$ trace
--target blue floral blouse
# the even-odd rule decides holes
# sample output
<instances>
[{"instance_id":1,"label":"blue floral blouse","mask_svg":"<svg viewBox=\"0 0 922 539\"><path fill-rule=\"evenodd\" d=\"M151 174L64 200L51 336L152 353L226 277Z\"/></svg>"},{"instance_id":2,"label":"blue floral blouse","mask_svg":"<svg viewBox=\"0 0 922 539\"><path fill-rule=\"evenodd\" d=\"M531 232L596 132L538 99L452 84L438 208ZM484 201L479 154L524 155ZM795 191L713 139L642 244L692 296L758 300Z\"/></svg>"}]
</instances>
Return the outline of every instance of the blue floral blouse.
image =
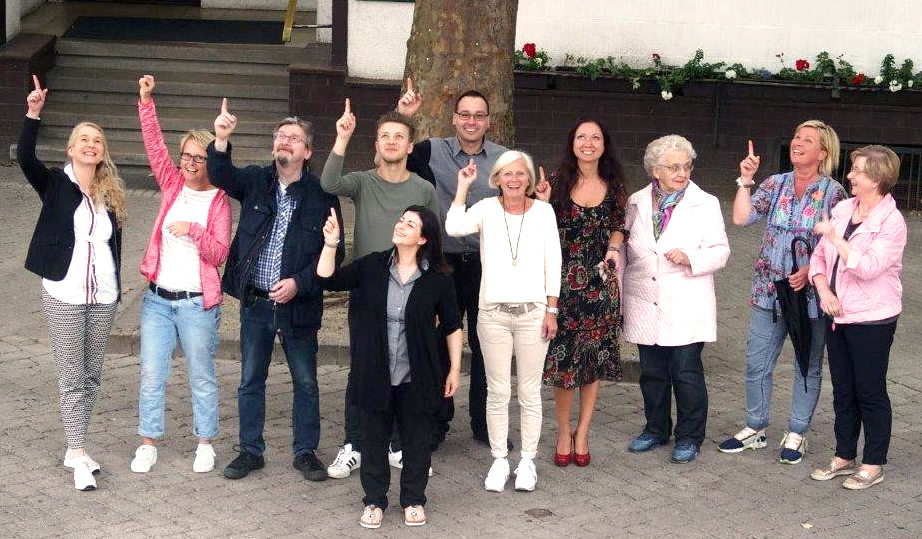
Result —
<instances>
[{"instance_id":1,"label":"blue floral blouse","mask_svg":"<svg viewBox=\"0 0 922 539\"><path fill-rule=\"evenodd\" d=\"M746 227L767 216L767 222L754 268L754 274L750 300L751 305L772 310L776 299L774 281L787 277L792 271L791 241L798 235L810 240L811 247L815 247L819 239L812 231L814 225L841 200L847 198L846 191L840 183L828 176L821 175L818 180L809 185L800 199L796 201L794 191L794 175L793 171L774 175L763 181L751 198L752 209ZM818 316L815 292L812 287L807 287L808 311L812 319ZM809 265L809 257L803 243L797 243L796 248L799 268Z\"/></svg>"}]
</instances>

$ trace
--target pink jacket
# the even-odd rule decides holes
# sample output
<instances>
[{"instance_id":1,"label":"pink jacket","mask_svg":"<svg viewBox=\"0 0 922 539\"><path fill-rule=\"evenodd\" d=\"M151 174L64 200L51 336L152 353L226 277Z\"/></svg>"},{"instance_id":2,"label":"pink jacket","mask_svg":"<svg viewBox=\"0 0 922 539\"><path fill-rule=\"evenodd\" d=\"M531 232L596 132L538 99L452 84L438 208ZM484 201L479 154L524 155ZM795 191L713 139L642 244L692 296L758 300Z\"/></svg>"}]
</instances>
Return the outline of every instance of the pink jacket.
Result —
<instances>
[{"instance_id":1,"label":"pink jacket","mask_svg":"<svg viewBox=\"0 0 922 539\"><path fill-rule=\"evenodd\" d=\"M892 196L888 193L875 207L853 233L849 240L850 250L847 262L839 261L836 280L836 295L845 314L834 318L834 323L845 324L883 320L900 314L902 310L901 259L907 240L907 225ZM822 274L831 280L831 272L838 255L837 249L825 237L820 240L811 258L809 276L811 283L816 275ZM838 202L831 212L831 218L838 235L842 236L858 203L857 197Z\"/></svg>"},{"instance_id":2,"label":"pink jacket","mask_svg":"<svg viewBox=\"0 0 922 539\"><path fill-rule=\"evenodd\" d=\"M146 103L137 102L145 148L149 159L151 169L161 191L161 205L139 270L150 283L156 282L160 256L161 234L164 218L184 186L184 180L180 171L171 159L161 131L153 99ZM218 268L226 260L229 251L231 224L231 215L229 203L223 191L219 191L209 209L206 227L191 222L189 233L199 249L201 285L205 309L221 303L223 299Z\"/></svg>"},{"instance_id":3,"label":"pink jacket","mask_svg":"<svg viewBox=\"0 0 922 539\"><path fill-rule=\"evenodd\" d=\"M699 342L712 342L716 340L716 303L713 274L727 263L730 251L718 199L690 182L682 200L674 209L668 225L658 241L654 240L652 218L652 185L635 193L628 198L625 228L630 231L627 247L627 260L623 277L623 293L624 339L629 342L646 345L678 346ZM690 267L672 263L663 255L674 248L682 250L692 263Z\"/></svg>"}]
</instances>

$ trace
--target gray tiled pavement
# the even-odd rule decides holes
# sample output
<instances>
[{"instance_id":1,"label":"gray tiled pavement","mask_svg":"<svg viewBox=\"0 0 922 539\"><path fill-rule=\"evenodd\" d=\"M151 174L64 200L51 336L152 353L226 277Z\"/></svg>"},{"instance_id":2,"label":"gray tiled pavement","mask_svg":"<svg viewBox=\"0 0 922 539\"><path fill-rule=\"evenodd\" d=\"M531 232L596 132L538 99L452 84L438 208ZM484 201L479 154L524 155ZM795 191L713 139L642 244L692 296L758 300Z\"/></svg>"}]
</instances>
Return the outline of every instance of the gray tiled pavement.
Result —
<instances>
[{"instance_id":1,"label":"gray tiled pavement","mask_svg":"<svg viewBox=\"0 0 922 539\"><path fill-rule=\"evenodd\" d=\"M383 527L375 533L358 527L361 492L358 477L310 484L291 468L290 441L291 389L284 363L272 365L268 384L266 468L234 483L217 473L192 473L191 407L182 360L175 361L167 399L167 437L160 446L158 463L150 474L132 474L127 467L136 444L138 362L128 346L108 358L88 440L88 450L102 465L98 491L83 493L73 490L70 472L60 465L64 445L57 407L56 376L39 307L39 280L21 268L38 207L37 197L19 180L17 168L0 168L0 248L5 255L0 262L0 508L0 537L371 537L876 537L922 537L922 373L917 365L922 336L920 217L909 215L911 243L905 256L904 306L891 359L889 380L894 412L894 433L885 483L864 492L845 491L836 481L821 483L808 479L809 469L826 461L833 449L831 391L827 374L804 462L793 467L777 463L777 446L789 410L792 365L789 347L776 374L775 417L768 449L736 455L720 455L713 444L738 428L744 419L743 354L748 316L745 298L759 231L729 228L733 255L718 278L719 342L704 348L711 407L706 441L698 461L682 466L668 463L669 448L640 455L627 454L624 447L643 425L641 396L635 384L605 384L601 390L591 440L593 461L589 468L556 468L551 461L555 434L552 393L545 389L545 424L538 462L539 486L534 493L486 493L481 484L490 462L489 450L471 441L467 425L466 375L457 402L457 416L447 440L433 458L434 475L427 491L430 524L418 530L404 527L398 510L387 510ZM125 274L129 291L117 328L125 335L138 318L131 309L143 283L135 271L158 200L143 192L130 195L132 220L125 233ZM329 463L341 438L345 369L329 360L319 368L322 422L321 459ZM237 431L235 392L239 374L238 362L225 355L216 362L221 393L221 434L216 443L219 467L230 461ZM323 338L330 345L343 337L328 329ZM623 346L624 356L637 355L634 346ZM237 329L224 327L222 337L232 338ZM391 502L397 504L395 471ZM235 317L225 312L225 326ZM321 353L336 355L335 347Z\"/></svg>"}]
</instances>

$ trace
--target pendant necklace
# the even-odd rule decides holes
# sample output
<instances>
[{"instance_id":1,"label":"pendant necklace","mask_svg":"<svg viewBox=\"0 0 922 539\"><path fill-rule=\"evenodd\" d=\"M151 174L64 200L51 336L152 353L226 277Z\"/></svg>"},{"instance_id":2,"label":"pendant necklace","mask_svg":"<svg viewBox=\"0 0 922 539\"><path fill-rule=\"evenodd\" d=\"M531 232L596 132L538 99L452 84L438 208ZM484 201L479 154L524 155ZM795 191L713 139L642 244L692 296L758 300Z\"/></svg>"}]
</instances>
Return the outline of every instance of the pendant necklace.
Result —
<instances>
[{"instance_id":1,"label":"pendant necklace","mask_svg":"<svg viewBox=\"0 0 922 539\"><path fill-rule=\"evenodd\" d=\"M527 200L523 205L523 212L514 253L513 250L511 240L511 235L509 230L508 221L506 217L506 211L503 197L500 195L501 204L503 211L504 222L507 230L507 238L509 245L510 254L512 261L511 263L514 268L517 264L517 259L519 252L519 244L522 230L524 227L525 207Z\"/></svg>"}]
</instances>

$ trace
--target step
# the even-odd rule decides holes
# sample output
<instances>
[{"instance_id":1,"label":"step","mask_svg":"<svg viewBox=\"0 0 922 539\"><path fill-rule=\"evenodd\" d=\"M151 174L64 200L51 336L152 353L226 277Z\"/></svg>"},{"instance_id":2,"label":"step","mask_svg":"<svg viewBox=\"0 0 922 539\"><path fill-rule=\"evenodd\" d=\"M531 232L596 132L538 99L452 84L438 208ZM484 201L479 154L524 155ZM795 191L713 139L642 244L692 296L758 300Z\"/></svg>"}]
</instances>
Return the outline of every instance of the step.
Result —
<instances>
[{"instance_id":1,"label":"step","mask_svg":"<svg viewBox=\"0 0 922 539\"><path fill-rule=\"evenodd\" d=\"M58 55L94 56L109 58L138 58L151 60L164 59L180 59L188 61L212 62L217 61L251 64L270 64L286 66L293 63L302 63L310 60L312 56L323 54L330 48L330 44L320 43L311 44L303 48L282 45L224 44L199 43L195 44L175 43L149 43L115 42L61 38L56 41L56 50Z\"/></svg>"},{"instance_id":2,"label":"step","mask_svg":"<svg viewBox=\"0 0 922 539\"><path fill-rule=\"evenodd\" d=\"M127 165L149 167L149 162L142 143L118 141L109 143L109 155L118 166ZM67 139L44 139L36 147L36 155L42 161L50 165L59 165L67 160L66 149ZM232 151L235 165L242 166L255 163L267 164L272 160L271 148L239 148L235 146ZM10 149L10 158L15 160L16 152L16 144L11 144Z\"/></svg>"},{"instance_id":3,"label":"step","mask_svg":"<svg viewBox=\"0 0 922 539\"><path fill-rule=\"evenodd\" d=\"M235 149L240 148L271 148L272 144L271 130L263 133L253 134L243 134L235 132L231 137L231 141ZM107 140L113 142L122 141L142 143L142 137L139 125L132 128L116 128L109 126L104 127ZM163 135L170 152L178 152L178 143L181 137L190 129L206 129L213 132L212 127L204 124L188 123L184 129L178 130L164 130ZM40 140L55 139L65 140L69 137L73 126L57 126L43 125L40 134Z\"/></svg>"},{"instance_id":4,"label":"step","mask_svg":"<svg viewBox=\"0 0 922 539\"><path fill-rule=\"evenodd\" d=\"M90 105L95 104L106 104L124 102L136 102L138 98L137 84L132 92L111 92L53 89L49 92L48 107L64 104ZM197 96L175 95L161 93L161 86L156 87L154 97L158 107L158 113L165 109L198 109L216 112L220 108L221 98ZM281 119L289 114L288 98L283 100L251 99L236 99L233 103L234 113L242 118L247 111L270 113Z\"/></svg>"},{"instance_id":5,"label":"step","mask_svg":"<svg viewBox=\"0 0 922 539\"><path fill-rule=\"evenodd\" d=\"M43 124L47 126L71 127L82 121L92 121L106 128L139 129L140 123L135 105L84 105L77 110L64 106L53 106L49 105L42 113ZM158 115L162 129L166 131L184 131L191 128L211 128L218 110L213 111L194 109L158 109ZM238 115L238 122L234 133L249 134L270 134L280 118L276 114L257 112L246 112Z\"/></svg>"},{"instance_id":6,"label":"step","mask_svg":"<svg viewBox=\"0 0 922 539\"><path fill-rule=\"evenodd\" d=\"M157 75L159 83L157 89L159 94L206 96L220 99L225 96L231 101L230 106L233 111L233 98L242 98L276 100L288 100L289 96L288 77L250 76L241 75L203 74L192 79L188 73L176 72L164 72ZM48 72L46 85L53 89L74 90L93 92L137 93L139 75L136 70L91 69L56 67Z\"/></svg>"},{"instance_id":7,"label":"step","mask_svg":"<svg viewBox=\"0 0 922 539\"><path fill-rule=\"evenodd\" d=\"M155 74L166 72L212 73L269 76L287 76L287 64L254 64L229 61L208 61L202 60L188 61L184 59L155 59L116 57L64 55L59 53L55 60L56 66L61 67L91 69L112 69L131 70L138 74Z\"/></svg>"}]
</instances>

